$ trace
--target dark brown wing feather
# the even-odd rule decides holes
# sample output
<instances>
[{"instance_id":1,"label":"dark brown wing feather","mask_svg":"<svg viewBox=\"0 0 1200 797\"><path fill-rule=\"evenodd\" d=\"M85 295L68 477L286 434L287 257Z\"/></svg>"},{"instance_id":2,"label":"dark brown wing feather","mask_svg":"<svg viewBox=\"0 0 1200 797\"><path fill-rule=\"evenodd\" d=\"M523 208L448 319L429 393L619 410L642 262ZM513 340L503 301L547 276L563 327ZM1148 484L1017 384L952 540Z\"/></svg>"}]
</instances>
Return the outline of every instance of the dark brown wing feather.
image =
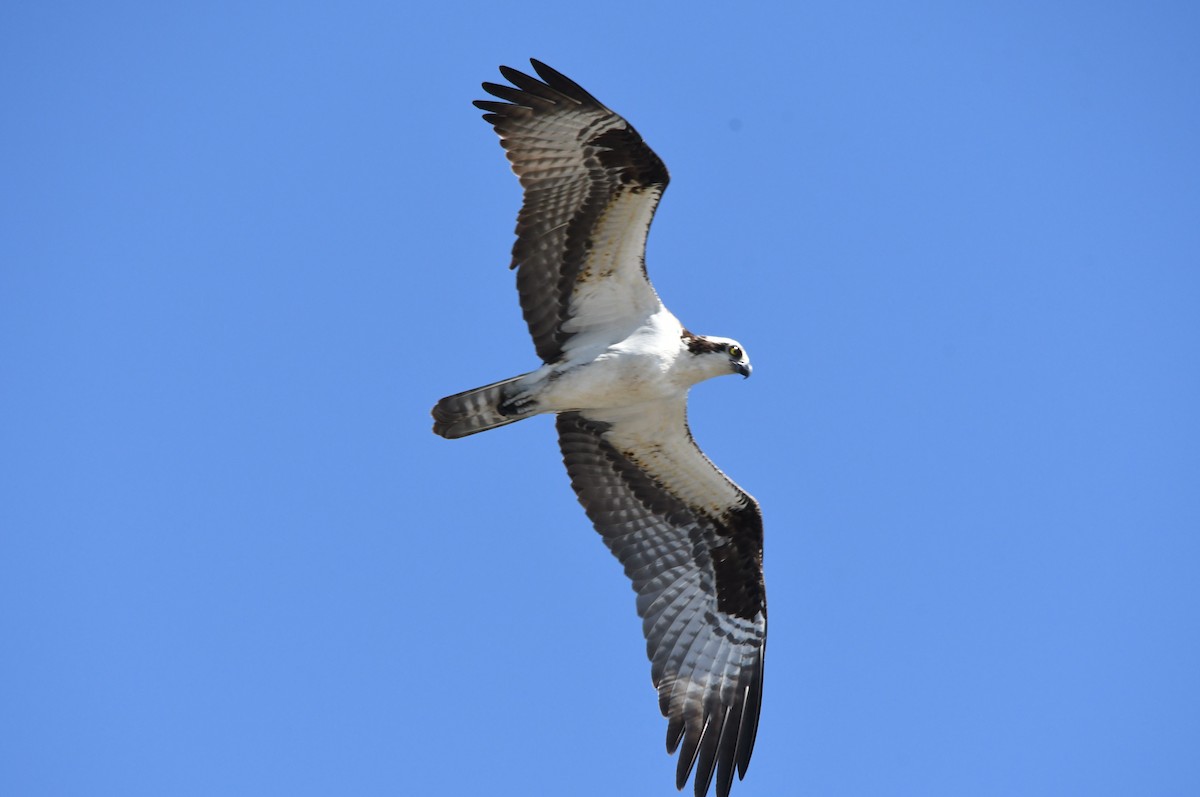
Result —
<instances>
[{"instance_id":1,"label":"dark brown wing feather","mask_svg":"<svg viewBox=\"0 0 1200 797\"><path fill-rule=\"evenodd\" d=\"M658 306L658 300L645 275L643 254L649 223L668 180L667 169L632 126L568 78L534 59L531 63L541 80L506 66L499 69L512 86L484 82L483 89L504 102L483 99L474 103L486 112L483 118L493 125L524 189L524 202L518 217L512 264L518 271L517 281L523 313L539 355L546 363L560 360L572 336L593 329L610 328L615 331L638 322Z\"/></svg>"},{"instance_id":2,"label":"dark brown wing feather","mask_svg":"<svg viewBox=\"0 0 1200 797\"><path fill-rule=\"evenodd\" d=\"M714 467L692 442L681 401L656 418L643 410L632 422L606 415L606 421L577 412L559 414L557 422L560 445L572 484L587 513L633 582L662 713L668 718L667 747L672 754L678 748L677 786L682 788L695 765L695 795L703 797L715 775L717 796L727 797L735 768L744 777L752 752L759 717L766 632L765 590L762 577L762 519L757 503ZM723 511L684 497L698 495L732 497ZM639 461L638 451L654 452Z\"/></svg>"}]
</instances>

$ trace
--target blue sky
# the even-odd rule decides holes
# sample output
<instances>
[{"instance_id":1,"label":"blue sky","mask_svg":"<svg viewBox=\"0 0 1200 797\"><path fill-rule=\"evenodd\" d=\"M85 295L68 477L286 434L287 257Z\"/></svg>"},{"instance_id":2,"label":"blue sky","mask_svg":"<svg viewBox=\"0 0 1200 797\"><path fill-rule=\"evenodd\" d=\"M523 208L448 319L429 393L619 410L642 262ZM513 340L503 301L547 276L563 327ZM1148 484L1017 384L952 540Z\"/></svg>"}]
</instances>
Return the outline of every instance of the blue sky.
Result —
<instances>
[{"instance_id":1,"label":"blue sky","mask_svg":"<svg viewBox=\"0 0 1200 797\"><path fill-rule=\"evenodd\" d=\"M1200 146L1200 13L1186 3L1113 3L676 5L612 4L8 4L0 17L0 694L0 793L18 795L672 795L672 774L630 589L572 497L547 418L454 442L430 434L428 409L437 398L535 366L506 262L520 193L494 136L470 104L501 63L550 62L632 121L673 172L649 245L648 266L663 299L692 330L739 338L756 364L752 380L715 380L692 391L691 425L705 451L764 504L771 629L763 713L755 759L735 795L1190 795L1200 792Z\"/></svg>"}]
</instances>

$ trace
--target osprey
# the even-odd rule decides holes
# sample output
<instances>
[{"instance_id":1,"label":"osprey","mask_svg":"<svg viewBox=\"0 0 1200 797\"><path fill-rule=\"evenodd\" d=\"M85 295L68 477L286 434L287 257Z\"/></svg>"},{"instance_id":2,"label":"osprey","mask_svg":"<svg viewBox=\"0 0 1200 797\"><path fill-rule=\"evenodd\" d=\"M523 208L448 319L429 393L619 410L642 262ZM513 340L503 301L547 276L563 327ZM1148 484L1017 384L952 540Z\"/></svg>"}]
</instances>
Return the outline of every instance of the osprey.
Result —
<instances>
[{"instance_id":1,"label":"osprey","mask_svg":"<svg viewBox=\"0 0 1200 797\"><path fill-rule=\"evenodd\" d=\"M703 797L715 775L717 795L727 797L735 769L743 778L754 746L760 709L766 630L766 606L762 567L762 519L757 502L722 473L695 445L686 420L687 393L699 381L727 374L751 375L747 352L733 339L692 334L665 308L647 277L643 255L650 223L669 179L665 165L626 121L558 71L532 59L540 80L506 66L499 69L512 86L484 82L483 88L498 99L475 101L499 136L524 191L512 261L524 317L543 365L528 373L441 399L432 410L435 434L456 439L541 414L555 413L560 447L572 486L592 522L633 583L662 714L668 719L667 751L679 751L676 786L682 789L695 766L694 792Z\"/></svg>"}]
</instances>

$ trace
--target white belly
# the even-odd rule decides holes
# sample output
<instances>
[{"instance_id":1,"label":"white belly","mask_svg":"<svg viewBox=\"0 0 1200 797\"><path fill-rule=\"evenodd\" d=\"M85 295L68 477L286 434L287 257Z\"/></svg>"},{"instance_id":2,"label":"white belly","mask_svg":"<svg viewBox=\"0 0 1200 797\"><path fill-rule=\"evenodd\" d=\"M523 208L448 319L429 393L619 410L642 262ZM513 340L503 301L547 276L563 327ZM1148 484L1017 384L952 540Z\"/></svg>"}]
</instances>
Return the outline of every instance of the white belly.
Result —
<instances>
[{"instance_id":1,"label":"white belly","mask_svg":"<svg viewBox=\"0 0 1200 797\"><path fill-rule=\"evenodd\" d=\"M667 362L658 355L609 351L590 362L559 371L549 370L538 396L539 406L549 412L623 407L678 395L683 392L669 376Z\"/></svg>"}]
</instances>

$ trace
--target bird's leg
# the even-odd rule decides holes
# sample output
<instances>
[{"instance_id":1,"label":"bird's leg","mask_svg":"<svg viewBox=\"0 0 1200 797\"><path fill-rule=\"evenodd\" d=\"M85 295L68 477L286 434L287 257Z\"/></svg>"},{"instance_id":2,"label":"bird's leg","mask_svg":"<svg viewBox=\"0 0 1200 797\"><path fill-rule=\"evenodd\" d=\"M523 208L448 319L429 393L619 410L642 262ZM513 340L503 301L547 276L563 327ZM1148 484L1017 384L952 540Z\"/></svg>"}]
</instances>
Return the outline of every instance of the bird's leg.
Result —
<instances>
[{"instance_id":1,"label":"bird's leg","mask_svg":"<svg viewBox=\"0 0 1200 797\"><path fill-rule=\"evenodd\" d=\"M531 391L523 391L511 396L506 396L497 406L497 411L502 415L507 417L534 414L537 410L537 399Z\"/></svg>"}]
</instances>

